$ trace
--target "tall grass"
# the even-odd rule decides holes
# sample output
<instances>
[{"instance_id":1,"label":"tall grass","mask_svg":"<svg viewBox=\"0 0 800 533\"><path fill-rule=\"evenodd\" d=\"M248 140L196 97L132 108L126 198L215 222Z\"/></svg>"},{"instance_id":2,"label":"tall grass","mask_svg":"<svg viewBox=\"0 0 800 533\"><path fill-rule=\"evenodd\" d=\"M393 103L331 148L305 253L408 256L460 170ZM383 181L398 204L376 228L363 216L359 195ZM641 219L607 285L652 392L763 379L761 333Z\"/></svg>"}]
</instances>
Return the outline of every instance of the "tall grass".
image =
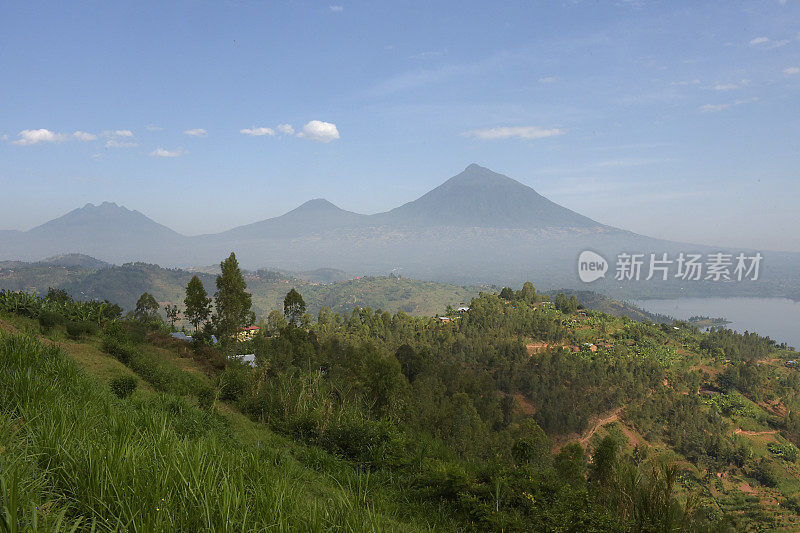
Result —
<instances>
[{"instance_id":1,"label":"tall grass","mask_svg":"<svg viewBox=\"0 0 800 533\"><path fill-rule=\"evenodd\" d=\"M152 385L156 390L181 395L191 394L199 392L205 385L199 377L184 371L165 361L163 357L146 351L140 346L139 347L107 337L102 341L102 347L105 352L111 355L130 368L137 374Z\"/></svg>"},{"instance_id":2,"label":"tall grass","mask_svg":"<svg viewBox=\"0 0 800 533\"><path fill-rule=\"evenodd\" d=\"M82 372L55 347L42 345L31 337L0 335L0 517L0 531L231 531L387 531L408 529L391 518L373 511L365 490L370 478L352 480L345 486L310 484L306 470L294 460L266 445L238 442L213 416L197 409L178 398L162 395L144 399L140 393L122 401Z\"/></svg>"}]
</instances>

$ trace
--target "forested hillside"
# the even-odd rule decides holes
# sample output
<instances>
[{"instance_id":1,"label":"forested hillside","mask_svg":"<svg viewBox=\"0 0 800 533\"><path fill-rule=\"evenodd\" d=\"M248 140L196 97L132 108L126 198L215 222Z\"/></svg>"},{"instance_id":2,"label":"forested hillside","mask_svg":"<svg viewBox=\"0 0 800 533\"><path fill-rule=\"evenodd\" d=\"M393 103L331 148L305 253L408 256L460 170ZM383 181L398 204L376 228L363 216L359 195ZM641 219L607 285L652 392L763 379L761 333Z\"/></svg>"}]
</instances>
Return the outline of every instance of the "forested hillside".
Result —
<instances>
[{"instance_id":1,"label":"forested hillside","mask_svg":"<svg viewBox=\"0 0 800 533\"><path fill-rule=\"evenodd\" d=\"M205 527L250 530L267 528L323 530L341 524L352 530L396 530L611 531L796 530L800 524L800 468L798 464L800 379L793 352L753 333L701 332L687 323L653 324L581 309L576 299L558 295L551 303L527 283L522 289L480 294L462 311L449 310L447 320L363 308L343 314L324 308L310 317L300 294L286 296L285 316L247 342L183 343L164 335L168 328L143 297L133 315L123 320L117 308L71 302L62 292L39 298L0 292L0 373L0 401L5 426L0 438L4 499L0 509L19 524L70 525L189 531ZM227 356L255 353L253 368ZM160 478L150 466L159 456L166 466ZM289 491L284 476L305 480Z\"/></svg>"},{"instance_id":2,"label":"forested hillside","mask_svg":"<svg viewBox=\"0 0 800 533\"><path fill-rule=\"evenodd\" d=\"M456 306L466 303L480 291L479 287L452 285L414 280L397 276L377 277L352 277L342 280L342 272L327 270L294 274L267 270L245 272L246 279L253 295L253 309L257 316L266 316L270 310L279 309L285 293L292 287L298 287L307 301L308 309L316 314L324 305L342 313L358 306L385 309L394 312L402 310L408 314L430 316L450 305ZM187 283L193 275L198 275L209 293L214 291L215 272L214 268L193 270L163 268L159 266L145 263L129 263L121 266L93 264L88 257L72 255L57 260L32 263L18 262L0 262L0 289L44 293L50 288L66 290L73 297L80 300L98 299L115 302L127 310L132 310L139 296L144 292L150 293L163 305L169 304L178 305L182 302Z\"/></svg>"},{"instance_id":3,"label":"forested hillside","mask_svg":"<svg viewBox=\"0 0 800 533\"><path fill-rule=\"evenodd\" d=\"M432 316L451 306L465 305L481 291L493 290L487 286L463 286L416 280L397 276L349 277L342 272L328 269L293 274L263 269L245 272L248 286L253 296L253 310L257 317L266 317L271 310L281 309L283 297L290 287L295 287L303 294L309 313L316 314L323 306L343 314L357 307L379 308L393 313L401 311L413 316ZM0 290L23 291L45 294L50 288L61 289L77 300L108 300L119 305L125 310L132 310L139 296L145 292L151 293L162 306L168 304L181 306L188 280L196 274L208 292L213 292L218 266L190 270L165 268L147 263L130 263L119 266L106 264L87 256L70 254L40 262L0 262ZM580 303L586 307L619 316L658 321L666 320L629 304L589 291L566 291L570 295L576 295Z\"/></svg>"}]
</instances>

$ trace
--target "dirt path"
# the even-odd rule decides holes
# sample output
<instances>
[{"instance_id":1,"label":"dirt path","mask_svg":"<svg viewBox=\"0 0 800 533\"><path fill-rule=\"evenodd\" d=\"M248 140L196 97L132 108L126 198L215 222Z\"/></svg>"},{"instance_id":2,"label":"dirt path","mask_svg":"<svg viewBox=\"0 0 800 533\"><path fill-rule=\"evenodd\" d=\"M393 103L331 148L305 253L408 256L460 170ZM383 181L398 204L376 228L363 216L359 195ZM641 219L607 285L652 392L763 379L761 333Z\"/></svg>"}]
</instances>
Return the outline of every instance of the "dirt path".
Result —
<instances>
[{"instance_id":1,"label":"dirt path","mask_svg":"<svg viewBox=\"0 0 800 533\"><path fill-rule=\"evenodd\" d=\"M16 327L11 324L0 319L0 330L7 332L5 333L15 334L19 333L19 331Z\"/></svg>"},{"instance_id":2,"label":"dirt path","mask_svg":"<svg viewBox=\"0 0 800 533\"><path fill-rule=\"evenodd\" d=\"M742 430L741 428L737 428L734 432L734 434L741 434L750 436L769 435L774 435L778 433L778 430L756 431L752 431Z\"/></svg>"},{"instance_id":3,"label":"dirt path","mask_svg":"<svg viewBox=\"0 0 800 533\"><path fill-rule=\"evenodd\" d=\"M597 420L593 427L579 439L579 443L586 449L586 446L594 435L602 426L615 422L619 422L619 416L622 410L621 406L603 417Z\"/></svg>"}]
</instances>

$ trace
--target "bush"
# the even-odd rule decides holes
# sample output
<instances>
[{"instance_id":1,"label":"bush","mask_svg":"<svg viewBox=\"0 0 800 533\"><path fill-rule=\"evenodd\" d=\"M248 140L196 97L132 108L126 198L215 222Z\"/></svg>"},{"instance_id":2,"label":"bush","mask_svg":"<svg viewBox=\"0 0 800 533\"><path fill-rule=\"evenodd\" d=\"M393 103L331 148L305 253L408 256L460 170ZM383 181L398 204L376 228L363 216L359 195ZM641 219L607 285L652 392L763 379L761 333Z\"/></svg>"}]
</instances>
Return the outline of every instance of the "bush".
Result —
<instances>
[{"instance_id":1,"label":"bush","mask_svg":"<svg viewBox=\"0 0 800 533\"><path fill-rule=\"evenodd\" d=\"M794 462L797 460L799 452L797 448L793 445L788 443L770 442L767 447L768 451L775 456L789 462Z\"/></svg>"},{"instance_id":2,"label":"bush","mask_svg":"<svg viewBox=\"0 0 800 533\"><path fill-rule=\"evenodd\" d=\"M774 467L771 462L763 458L751 468L745 471L746 475L754 479L766 487L776 487L778 480Z\"/></svg>"},{"instance_id":3,"label":"bush","mask_svg":"<svg viewBox=\"0 0 800 533\"><path fill-rule=\"evenodd\" d=\"M122 399L126 398L134 392L137 386L137 378L130 376L120 376L113 379L110 384L112 390L116 396Z\"/></svg>"},{"instance_id":4,"label":"bush","mask_svg":"<svg viewBox=\"0 0 800 533\"><path fill-rule=\"evenodd\" d=\"M202 409L207 411L211 409L213 406L215 398L215 392L213 388L206 386L199 388L197 395L198 406Z\"/></svg>"},{"instance_id":5,"label":"bush","mask_svg":"<svg viewBox=\"0 0 800 533\"><path fill-rule=\"evenodd\" d=\"M121 321L114 321L105 325L104 330L104 337L121 343L125 343L129 342L129 336L126 328Z\"/></svg>"},{"instance_id":6,"label":"bush","mask_svg":"<svg viewBox=\"0 0 800 533\"><path fill-rule=\"evenodd\" d=\"M39 315L38 319L41 326L44 331L49 331L55 326L63 324L65 321L64 317L60 314L56 312L43 310Z\"/></svg>"},{"instance_id":7,"label":"bush","mask_svg":"<svg viewBox=\"0 0 800 533\"><path fill-rule=\"evenodd\" d=\"M342 456L359 461L382 464L391 464L396 463L401 459L404 445L402 433L388 422L368 419L355 416L347 416L337 424L328 428L320 438L320 444L325 448Z\"/></svg>"},{"instance_id":8,"label":"bush","mask_svg":"<svg viewBox=\"0 0 800 533\"><path fill-rule=\"evenodd\" d=\"M102 350L110 355L114 357L122 363L128 365L133 356L132 350L129 347L112 337L106 336L102 342Z\"/></svg>"},{"instance_id":9,"label":"bush","mask_svg":"<svg viewBox=\"0 0 800 533\"><path fill-rule=\"evenodd\" d=\"M219 381L220 399L224 401L235 401L242 397L245 393L249 392L252 384L252 372L248 366L234 363L224 370L219 376Z\"/></svg>"},{"instance_id":10,"label":"bush","mask_svg":"<svg viewBox=\"0 0 800 533\"><path fill-rule=\"evenodd\" d=\"M77 340L86 335L96 335L98 332L98 326L92 322L84 322L68 321L66 324L66 331L68 336L73 339Z\"/></svg>"}]
</instances>

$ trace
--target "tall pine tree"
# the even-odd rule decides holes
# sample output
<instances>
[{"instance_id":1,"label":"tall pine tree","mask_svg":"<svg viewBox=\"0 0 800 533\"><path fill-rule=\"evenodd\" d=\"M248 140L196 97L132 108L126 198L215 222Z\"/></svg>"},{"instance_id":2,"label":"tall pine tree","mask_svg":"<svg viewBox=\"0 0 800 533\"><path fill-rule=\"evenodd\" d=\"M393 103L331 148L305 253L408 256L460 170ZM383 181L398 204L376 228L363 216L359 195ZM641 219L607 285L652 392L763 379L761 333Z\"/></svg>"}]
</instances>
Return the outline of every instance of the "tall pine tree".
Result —
<instances>
[{"instance_id":1,"label":"tall pine tree","mask_svg":"<svg viewBox=\"0 0 800 533\"><path fill-rule=\"evenodd\" d=\"M210 308L211 300L207 295L207 293L200 279L195 274L188 283L184 303L186 308L185 315L188 320L195 326L195 331L197 332L200 324L206 321L210 314Z\"/></svg>"},{"instance_id":2,"label":"tall pine tree","mask_svg":"<svg viewBox=\"0 0 800 533\"><path fill-rule=\"evenodd\" d=\"M250 311L252 303L251 294L246 291L246 284L234 253L232 252L229 257L220 264L221 274L217 276L216 282L217 290L215 294L215 306L216 312L215 321L220 339L230 339L237 333L238 328L251 324L254 319L254 314Z\"/></svg>"}]
</instances>

